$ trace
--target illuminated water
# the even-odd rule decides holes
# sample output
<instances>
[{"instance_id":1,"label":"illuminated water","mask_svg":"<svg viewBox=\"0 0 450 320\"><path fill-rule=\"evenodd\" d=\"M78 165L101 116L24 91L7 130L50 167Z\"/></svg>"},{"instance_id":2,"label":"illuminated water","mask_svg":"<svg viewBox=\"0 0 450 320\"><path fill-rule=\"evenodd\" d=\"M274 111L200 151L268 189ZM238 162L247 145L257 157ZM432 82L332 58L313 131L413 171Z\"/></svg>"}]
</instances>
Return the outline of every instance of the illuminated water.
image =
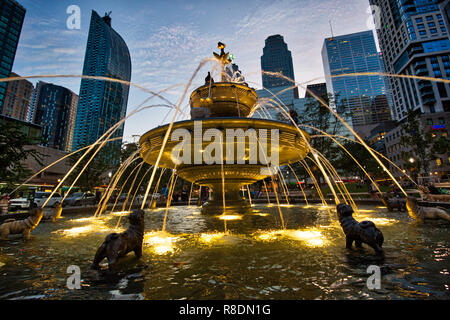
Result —
<instances>
[{"instance_id":1,"label":"illuminated water","mask_svg":"<svg viewBox=\"0 0 450 320\"><path fill-rule=\"evenodd\" d=\"M224 220L200 215L198 208L175 207L170 209L166 229L170 236L165 238L151 231L161 230L165 209L157 209L148 213L146 244L143 258L137 261L131 253L119 266L121 270L118 276L107 278L89 268L97 248L120 217L112 214L95 221L88 216L65 217L55 223L42 223L32 233L32 239L26 243L20 239L0 242L0 299L42 298L47 299L311 299L450 299L450 244L449 225L435 222L420 226L413 223L405 213L388 213L383 208L365 207L358 219L372 218L384 234L386 257L384 261L373 255L373 251L367 247L362 251L349 252L345 247L344 236L339 226L332 223L329 212L316 206L305 209L298 206L282 207L287 230L281 233L277 207L255 206L256 213L239 220L226 220L231 235L223 235ZM82 273L82 290L69 290L66 286L66 270L69 265L79 265ZM366 286L368 265L379 265L382 271L381 290L369 290Z\"/></svg>"}]
</instances>

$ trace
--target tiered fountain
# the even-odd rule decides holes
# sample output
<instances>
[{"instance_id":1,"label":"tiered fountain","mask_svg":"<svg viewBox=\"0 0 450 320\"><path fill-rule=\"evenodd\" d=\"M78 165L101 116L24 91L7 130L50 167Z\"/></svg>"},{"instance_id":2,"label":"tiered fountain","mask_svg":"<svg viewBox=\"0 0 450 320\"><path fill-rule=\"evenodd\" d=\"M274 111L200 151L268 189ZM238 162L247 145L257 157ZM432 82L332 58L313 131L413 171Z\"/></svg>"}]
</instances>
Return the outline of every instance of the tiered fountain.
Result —
<instances>
[{"instance_id":1,"label":"tiered fountain","mask_svg":"<svg viewBox=\"0 0 450 320\"><path fill-rule=\"evenodd\" d=\"M224 51L225 45L219 42L220 54L214 53L221 66L221 82L216 82L208 75L204 85L194 90L190 96L191 120L175 122L172 128L172 133L178 129L186 130L192 137L191 141L184 141L183 162L173 156L174 148L180 145L179 139L168 139L160 159L159 166L165 168L175 169L180 177L201 186L206 186L213 190L209 200L202 206L202 213L208 214L235 213L241 214L251 211L250 206L246 201L242 199L239 191L243 186L255 183L274 174L273 165L269 168L266 160L276 152L278 153L277 167L300 161L309 153L309 135L305 132L292 125L277 121L263 119L249 118L248 116L257 103L258 97L254 89L249 87L246 83L233 82L226 72L226 65L232 62ZM169 125L165 125L149 131L142 136L139 142L141 146L141 156L146 162L154 165L157 161ZM215 134L219 133L221 138L219 150L214 150L220 154L211 153L216 160L213 164L200 155L211 145L211 140L200 139L211 133ZM229 129L234 130L238 138L230 140L228 135ZM258 163L251 157L250 152L258 150ZM263 143L271 152L267 155L262 147ZM254 139L250 139L251 133L255 133ZM274 136L278 131L278 139ZM239 148L246 152L238 152Z\"/></svg>"}]
</instances>

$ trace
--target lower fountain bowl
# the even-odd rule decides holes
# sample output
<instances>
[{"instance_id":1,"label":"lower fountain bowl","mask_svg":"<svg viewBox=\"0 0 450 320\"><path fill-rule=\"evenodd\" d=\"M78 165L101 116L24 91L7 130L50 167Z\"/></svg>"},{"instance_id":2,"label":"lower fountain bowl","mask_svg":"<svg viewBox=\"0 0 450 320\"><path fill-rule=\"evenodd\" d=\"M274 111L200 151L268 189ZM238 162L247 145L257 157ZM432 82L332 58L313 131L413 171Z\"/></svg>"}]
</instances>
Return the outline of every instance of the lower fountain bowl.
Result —
<instances>
[{"instance_id":1,"label":"lower fountain bowl","mask_svg":"<svg viewBox=\"0 0 450 320\"><path fill-rule=\"evenodd\" d=\"M278 167L299 161L305 158L309 151L309 135L305 132L292 125L282 122L270 120L249 118L206 118L208 119L183 121L174 123L164 149L161 153L163 142L168 129L169 125L156 128L144 134L139 141L141 146L140 154L144 161L153 165L159 160L159 167L176 169L179 176L183 179L201 186L206 186L213 190L212 196L203 206L202 212L208 214L236 213L241 214L251 211L248 203L242 199L240 190L246 185L252 184L275 174Z\"/></svg>"}]
</instances>

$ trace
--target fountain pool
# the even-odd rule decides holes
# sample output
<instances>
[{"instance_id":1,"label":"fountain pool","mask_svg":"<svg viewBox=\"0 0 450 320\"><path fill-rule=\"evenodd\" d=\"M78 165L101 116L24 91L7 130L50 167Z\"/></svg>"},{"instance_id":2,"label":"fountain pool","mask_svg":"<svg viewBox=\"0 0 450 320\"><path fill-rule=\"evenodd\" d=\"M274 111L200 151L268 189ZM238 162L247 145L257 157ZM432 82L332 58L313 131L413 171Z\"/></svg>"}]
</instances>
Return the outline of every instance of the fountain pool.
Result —
<instances>
[{"instance_id":1,"label":"fountain pool","mask_svg":"<svg viewBox=\"0 0 450 320\"><path fill-rule=\"evenodd\" d=\"M146 218L146 230L144 256L138 261L131 253L118 264L119 274L108 278L89 268L97 248L116 225L120 215L125 213L102 215L99 219L91 216L65 216L55 223L41 223L32 233L31 240L12 239L0 242L0 299L254 299L450 299L450 238L447 225L433 222L418 226L403 212L387 213L386 209L360 206L360 213L355 215L356 220L370 219L375 222L385 235L385 258L381 261L367 245L362 251L345 250L345 238L334 217L334 207L329 210L318 205L294 205L282 207L287 229L281 231L277 206L255 205L252 214L226 219L228 234L224 233L224 221L217 216L201 215L199 207L170 207L166 233L160 233L166 209L149 209ZM70 264L80 266L82 283L80 291L67 289L67 268ZM365 284L370 274L366 273L368 265L379 265L382 273L380 290L369 290ZM122 219L120 228L126 228L126 219Z\"/></svg>"}]
</instances>

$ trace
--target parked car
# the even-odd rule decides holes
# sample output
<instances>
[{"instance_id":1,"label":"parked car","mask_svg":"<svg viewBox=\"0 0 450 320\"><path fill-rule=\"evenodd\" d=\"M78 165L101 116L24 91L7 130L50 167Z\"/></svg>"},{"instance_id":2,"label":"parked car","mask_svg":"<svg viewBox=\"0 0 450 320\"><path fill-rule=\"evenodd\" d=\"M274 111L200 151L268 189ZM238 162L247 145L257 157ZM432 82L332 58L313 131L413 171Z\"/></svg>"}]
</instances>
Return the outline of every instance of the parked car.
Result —
<instances>
[{"instance_id":1,"label":"parked car","mask_svg":"<svg viewBox=\"0 0 450 320\"><path fill-rule=\"evenodd\" d=\"M78 192L73 194L66 198L63 202L63 206L79 206L84 205L82 206L91 205L95 205L96 203L96 199L94 194L81 192Z\"/></svg>"},{"instance_id":2,"label":"parked car","mask_svg":"<svg viewBox=\"0 0 450 320\"><path fill-rule=\"evenodd\" d=\"M30 199L31 203L30 207L41 207L47 200L50 196L52 192L36 192L34 196ZM62 199L61 195L58 193L54 193L50 200L47 202L46 206L53 207L57 206L61 203Z\"/></svg>"},{"instance_id":3,"label":"parked car","mask_svg":"<svg viewBox=\"0 0 450 320\"><path fill-rule=\"evenodd\" d=\"M30 208L30 200L27 198L22 197L20 198L10 199L8 203L8 210L11 211L21 210L25 210Z\"/></svg>"}]
</instances>

